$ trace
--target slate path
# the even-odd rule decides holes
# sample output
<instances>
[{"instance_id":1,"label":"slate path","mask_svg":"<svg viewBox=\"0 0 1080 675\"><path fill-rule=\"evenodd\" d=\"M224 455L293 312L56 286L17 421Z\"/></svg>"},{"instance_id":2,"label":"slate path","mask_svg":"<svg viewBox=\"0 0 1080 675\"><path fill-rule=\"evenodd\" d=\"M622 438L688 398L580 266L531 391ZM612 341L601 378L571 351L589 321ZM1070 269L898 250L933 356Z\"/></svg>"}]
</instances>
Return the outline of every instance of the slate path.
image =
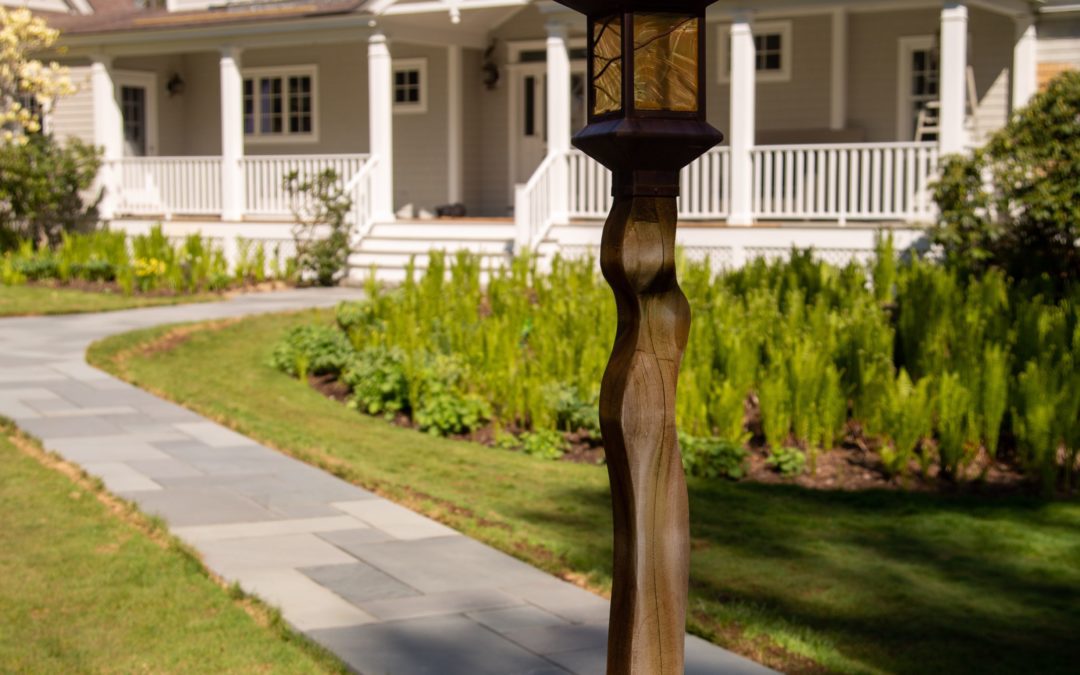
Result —
<instances>
[{"instance_id":1,"label":"slate path","mask_svg":"<svg viewBox=\"0 0 1080 675\"><path fill-rule=\"evenodd\" d=\"M468 538L451 529L272 450L178 406L155 397L87 365L83 356L90 342L111 334L165 323L212 319L333 304L357 292L336 289L244 295L219 303L58 317L0 319L0 413L43 441L46 447L103 479L109 489L165 519L173 532L198 550L212 570L279 607L287 621L340 656L357 671L368 675L603 674L608 602ZM691 636L687 641L687 673L759 674L769 670Z\"/></svg>"}]
</instances>

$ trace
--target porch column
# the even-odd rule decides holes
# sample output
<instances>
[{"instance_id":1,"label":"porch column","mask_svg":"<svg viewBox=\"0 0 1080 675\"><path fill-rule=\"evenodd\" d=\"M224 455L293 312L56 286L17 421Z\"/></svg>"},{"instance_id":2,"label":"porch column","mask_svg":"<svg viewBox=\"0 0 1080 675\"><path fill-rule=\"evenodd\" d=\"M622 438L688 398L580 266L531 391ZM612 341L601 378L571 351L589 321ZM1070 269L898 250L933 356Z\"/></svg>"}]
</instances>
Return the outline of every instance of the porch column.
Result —
<instances>
[{"instance_id":1,"label":"porch column","mask_svg":"<svg viewBox=\"0 0 1080 675\"><path fill-rule=\"evenodd\" d=\"M832 41L831 66L831 90L830 129L839 131L846 128L847 120L847 106L848 86L847 77L848 55L848 15L846 9L841 8L833 11L831 37Z\"/></svg>"},{"instance_id":2,"label":"porch column","mask_svg":"<svg viewBox=\"0 0 1080 675\"><path fill-rule=\"evenodd\" d=\"M941 78L940 82L941 100L939 144L942 156L964 152L967 146L967 134L965 122L967 111L967 57L968 9L962 2L946 1L941 14Z\"/></svg>"},{"instance_id":3,"label":"porch column","mask_svg":"<svg viewBox=\"0 0 1080 675\"><path fill-rule=\"evenodd\" d=\"M730 207L728 221L729 225L751 225L754 220L752 204L753 181L752 150L755 144L756 88L756 50L749 16L741 14L734 18L730 31L731 65L730 88L730 112L731 192L729 201Z\"/></svg>"},{"instance_id":4,"label":"porch column","mask_svg":"<svg viewBox=\"0 0 1080 675\"><path fill-rule=\"evenodd\" d=\"M222 48L220 59L221 116L222 188L222 219L226 221L239 221L243 218L246 202L246 186L244 167L244 140L242 78L240 67L241 49L232 46Z\"/></svg>"},{"instance_id":5,"label":"porch column","mask_svg":"<svg viewBox=\"0 0 1080 675\"><path fill-rule=\"evenodd\" d=\"M393 140L393 90L392 61L386 36L381 33L375 33L369 38L368 53L369 81L369 114L370 152L376 162L372 175L373 193L371 197L373 217L376 221L389 222L394 221Z\"/></svg>"},{"instance_id":6,"label":"porch column","mask_svg":"<svg viewBox=\"0 0 1080 675\"><path fill-rule=\"evenodd\" d=\"M99 206L99 213L101 220L106 221L114 219L120 185L119 162L123 156L123 126L122 113L117 101L115 86L112 75L112 57L102 55L92 56L91 78L93 113L94 144L103 150L102 163L97 179L97 186L104 191L102 200Z\"/></svg>"},{"instance_id":7,"label":"porch column","mask_svg":"<svg viewBox=\"0 0 1080 675\"><path fill-rule=\"evenodd\" d=\"M1016 40L1014 44L1012 79L1012 111L1014 112L1026 106L1037 91L1038 81L1037 30L1035 21L1033 16L1027 16L1016 20Z\"/></svg>"},{"instance_id":8,"label":"porch column","mask_svg":"<svg viewBox=\"0 0 1080 675\"><path fill-rule=\"evenodd\" d=\"M547 76L547 154L561 157L552 165L552 179L550 196L553 222L559 223L568 222L569 204L568 168L566 156L571 147L571 105L570 100L571 72L567 41L567 24L552 21L547 24L546 62Z\"/></svg>"},{"instance_id":9,"label":"porch column","mask_svg":"<svg viewBox=\"0 0 1080 675\"><path fill-rule=\"evenodd\" d=\"M453 45L447 47L447 57L448 111L447 115L448 133L447 140L448 204L464 203L463 184L464 163L463 158L464 132L463 88L463 51L461 46Z\"/></svg>"}]
</instances>

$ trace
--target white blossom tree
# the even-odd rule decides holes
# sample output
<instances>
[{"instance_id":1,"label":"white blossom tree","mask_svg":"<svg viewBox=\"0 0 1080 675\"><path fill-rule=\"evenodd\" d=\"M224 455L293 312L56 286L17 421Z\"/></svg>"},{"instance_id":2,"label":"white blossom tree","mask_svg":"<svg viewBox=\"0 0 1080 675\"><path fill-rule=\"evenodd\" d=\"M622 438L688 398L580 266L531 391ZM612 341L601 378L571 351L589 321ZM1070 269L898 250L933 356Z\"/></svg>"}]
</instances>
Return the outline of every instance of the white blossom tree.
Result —
<instances>
[{"instance_id":1,"label":"white blossom tree","mask_svg":"<svg viewBox=\"0 0 1080 675\"><path fill-rule=\"evenodd\" d=\"M26 143L26 133L37 133L41 128L43 114L50 110L59 96L74 93L75 89L68 75L68 70L55 62L44 63L35 56L52 48L59 36L59 31L48 26L44 20L24 8L11 10L0 7L0 131L0 143Z\"/></svg>"}]
</instances>

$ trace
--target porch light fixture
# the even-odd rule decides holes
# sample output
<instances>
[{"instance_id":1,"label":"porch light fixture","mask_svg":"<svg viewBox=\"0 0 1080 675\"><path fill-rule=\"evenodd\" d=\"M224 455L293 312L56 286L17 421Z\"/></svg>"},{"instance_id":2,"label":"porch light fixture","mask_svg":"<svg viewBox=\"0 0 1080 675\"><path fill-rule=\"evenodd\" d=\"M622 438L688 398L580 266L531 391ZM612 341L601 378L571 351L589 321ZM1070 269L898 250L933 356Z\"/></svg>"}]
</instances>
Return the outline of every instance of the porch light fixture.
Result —
<instances>
[{"instance_id":1,"label":"porch light fixture","mask_svg":"<svg viewBox=\"0 0 1080 675\"><path fill-rule=\"evenodd\" d=\"M705 9L716 0L556 0L588 17L588 125L574 137L573 144L613 172L613 205L603 230L600 267L614 292L619 314L614 349L600 389L600 419L613 500L614 522L614 565L607 662L607 675L671 675L683 673L689 563L689 520L687 490L677 439L675 413L676 380L690 329L690 307L676 280L674 257L680 170L721 141L723 136L706 122L706 50Z\"/></svg>"},{"instance_id":2,"label":"porch light fixture","mask_svg":"<svg viewBox=\"0 0 1080 675\"><path fill-rule=\"evenodd\" d=\"M173 73L166 84L166 89L170 97L172 97L183 94L186 88L186 83L178 73Z\"/></svg>"}]
</instances>

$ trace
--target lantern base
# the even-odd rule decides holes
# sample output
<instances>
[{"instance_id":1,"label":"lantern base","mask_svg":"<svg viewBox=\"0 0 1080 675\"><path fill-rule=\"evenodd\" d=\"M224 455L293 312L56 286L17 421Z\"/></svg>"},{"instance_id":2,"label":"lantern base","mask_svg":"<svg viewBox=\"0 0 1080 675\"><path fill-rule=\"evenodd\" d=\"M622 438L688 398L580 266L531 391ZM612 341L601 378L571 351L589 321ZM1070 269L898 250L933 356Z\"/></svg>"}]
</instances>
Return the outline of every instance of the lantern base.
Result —
<instances>
[{"instance_id":1,"label":"lantern base","mask_svg":"<svg viewBox=\"0 0 1080 675\"><path fill-rule=\"evenodd\" d=\"M613 197L675 197L679 195L679 171L723 140L723 135L708 123L694 119L677 119L653 117L638 118L619 118L590 124L573 138L573 145L615 173L613 184Z\"/></svg>"}]
</instances>

